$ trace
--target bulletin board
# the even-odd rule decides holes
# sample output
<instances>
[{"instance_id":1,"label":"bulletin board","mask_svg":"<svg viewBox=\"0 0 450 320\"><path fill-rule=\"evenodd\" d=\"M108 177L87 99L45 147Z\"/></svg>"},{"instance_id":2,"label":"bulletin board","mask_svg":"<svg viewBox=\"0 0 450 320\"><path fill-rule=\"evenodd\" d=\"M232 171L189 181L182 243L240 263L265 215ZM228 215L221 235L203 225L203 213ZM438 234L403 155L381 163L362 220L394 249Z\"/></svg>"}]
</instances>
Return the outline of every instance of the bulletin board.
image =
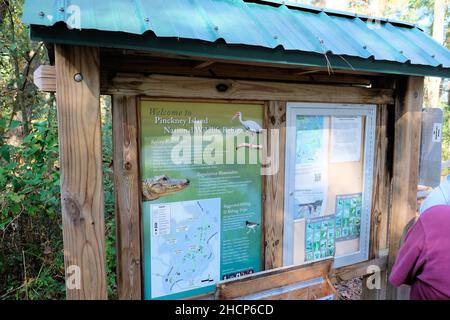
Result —
<instances>
[{"instance_id":1,"label":"bulletin board","mask_svg":"<svg viewBox=\"0 0 450 320\"><path fill-rule=\"evenodd\" d=\"M334 267L339 267L367 260L369 244L374 148L376 106L366 105L349 105L289 103L287 110L286 196L285 203L283 258L284 265L294 265L310 263L334 257Z\"/></svg>"}]
</instances>

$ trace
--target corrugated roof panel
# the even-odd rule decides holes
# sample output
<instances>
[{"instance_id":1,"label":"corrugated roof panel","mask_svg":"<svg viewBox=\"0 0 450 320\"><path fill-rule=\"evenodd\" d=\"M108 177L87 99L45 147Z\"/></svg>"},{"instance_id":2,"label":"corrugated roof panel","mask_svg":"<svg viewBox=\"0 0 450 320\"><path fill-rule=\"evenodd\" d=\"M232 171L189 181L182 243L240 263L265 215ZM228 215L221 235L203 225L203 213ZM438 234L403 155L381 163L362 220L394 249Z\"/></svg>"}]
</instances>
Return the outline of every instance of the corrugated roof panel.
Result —
<instances>
[{"instance_id":1,"label":"corrugated roof panel","mask_svg":"<svg viewBox=\"0 0 450 320\"><path fill-rule=\"evenodd\" d=\"M271 29L269 34L277 38L278 44L287 50L298 50L298 48L303 48L303 51L314 52L322 52L323 48L314 34L308 29L304 25L301 21L298 21L297 17L284 5L278 8L268 6L254 5L248 4L255 11L254 15L259 17L259 19L267 25L266 29ZM302 33L298 31L302 29Z\"/></svg>"},{"instance_id":2,"label":"corrugated roof panel","mask_svg":"<svg viewBox=\"0 0 450 320\"><path fill-rule=\"evenodd\" d=\"M348 38L348 33L343 30L336 24L333 21L325 12L316 13L304 12L299 11L298 15L300 19L304 20L305 26L314 32L320 40L326 52L330 52L337 55L343 55L358 56L363 58L367 58L367 53L362 51L362 45L359 49L353 44L350 38Z\"/></svg>"},{"instance_id":3,"label":"corrugated roof panel","mask_svg":"<svg viewBox=\"0 0 450 320\"><path fill-rule=\"evenodd\" d=\"M414 42L413 42L404 35L412 29L406 28L398 28L394 26L390 23L383 23L376 31L383 37L384 41L388 43L392 46L401 54L406 57L411 64L424 65L437 66L436 61L427 53Z\"/></svg>"},{"instance_id":4,"label":"corrugated roof panel","mask_svg":"<svg viewBox=\"0 0 450 320\"><path fill-rule=\"evenodd\" d=\"M425 55L429 55L432 59L436 61L436 65L441 65L446 68L450 68L450 57L449 50L442 46L438 43L432 38L426 34L425 34L416 28L411 29L407 31L409 32L403 34L407 37L410 41L415 43L419 48L421 48Z\"/></svg>"},{"instance_id":5,"label":"corrugated roof panel","mask_svg":"<svg viewBox=\"0 0 450 320\"><path fill-rule=\"evenodd\" d=\"M250 46L258 46L272 49L280 46L286 50L321 54L329 53L334 55L393 62L403 64L450 68L450 51L437 43L416 27L406 24L393 24L385 21L376 23L371 19L362 19L352 14L297 5L284 4L277 0L278 5L273 6L262 3L248 3L243 0L113 0L103 1L81 0L26 0L23 21L32 25L51 26L58 22L76 21L76 11L80 11L79 20L81 30L91 29L103 31L122 32L139 35L151 30L158 38L177 38L198 40L213 42L222 39L228 44Z\"/></svg>"},{"instance_id":6,"label":"corrugated roof panel","mask_svg":"<svg viewBox=\"0 0 450 320\"><path fill-rule=\"evenodd\" d=\"M271 37L269 37L259 30L258 25L252 17L246 3L242 1L212 0L207 0L205 1L195 1L198 7L204 12L204 16L209 22L211 26L216 32L216 39L222 39L229 44L244 44L251 43L253 45L271 48L275 47L276 44Z\"/></svg>"},{"instance_id":7,"label":"corrugated roof panel","mask_svg":"<svg viewBox=\"0 0 450 320\"><path fill-rule=\"evenodd\" d=\"M398 50L397 50L382 38L376 31L380 24L369 22L363 22L360 18L350 19L343 17L333 16L332 19L336 20L336 23L340 25L342 29L346 30L347 34L352 36L347 36L347 39L350 39L362 47L367 53L368 57L372 57L376 60L396 61L403 63L408 60L405 56L401 55ZM381 42L384 45L380 45Z\"/></svg>"},{"instance_id":8,"label":"corrugated roof panel","mask_svg":"<svg viewBox=\"0 0 450 320\"><path fill-rule=\"evenodd\" d=\"M159 37L174 37L196 39L213 42L218 38L216 33L214 32L214 28L209 25L207 20L200 14L200 9L194 0L179 0L175 1L159 0L146 1L144 0L136 0L136 2L140 2L143 9L144 16L141 23L145 25L146 30L151 30Z\"/></svg>"}]
</instances>

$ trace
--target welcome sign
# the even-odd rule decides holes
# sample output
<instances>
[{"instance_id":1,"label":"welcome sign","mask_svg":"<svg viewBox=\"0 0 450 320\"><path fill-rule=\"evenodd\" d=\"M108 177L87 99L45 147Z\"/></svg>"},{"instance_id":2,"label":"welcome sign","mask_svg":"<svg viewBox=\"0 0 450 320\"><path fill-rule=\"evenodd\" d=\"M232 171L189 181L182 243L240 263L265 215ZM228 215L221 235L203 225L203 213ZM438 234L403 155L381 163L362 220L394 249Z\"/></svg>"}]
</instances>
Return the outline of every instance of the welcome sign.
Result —
<instances>
[{"instance_id":1,"label":"welcome sign","mask_svg":"<svg viewBox=\"0 0 450 320\"><path fill-rule=\"evenodd\" d=\"M217 282L261 271L261 205L262 199L260 158L262 138L258 126L262 131L263 113L262 105L254 104L214 103L180 101L176 102L142 100L140 105L141 137L141 168L143 209L144 253L144 295L146 299L178 299L213 292Z\"/></svg>"}]
</instances>

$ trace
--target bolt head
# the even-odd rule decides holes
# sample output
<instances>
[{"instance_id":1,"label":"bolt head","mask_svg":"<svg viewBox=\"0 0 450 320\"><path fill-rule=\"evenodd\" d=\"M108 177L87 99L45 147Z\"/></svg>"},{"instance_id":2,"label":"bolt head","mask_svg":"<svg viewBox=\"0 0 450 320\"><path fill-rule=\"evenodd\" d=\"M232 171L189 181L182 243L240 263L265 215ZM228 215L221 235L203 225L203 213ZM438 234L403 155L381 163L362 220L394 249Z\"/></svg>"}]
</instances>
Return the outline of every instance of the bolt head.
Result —
<instances>
[{"instance_id":1,"label":"bolt head","mask_svg":"<svg viewBox=\"0 0 450 320\"><path fill-rule=\"evenodd\" d=\"M81 73L76 73L74 76L74 80L77 82L79 82L83 81L83 77Z\"/></svg>"}]
</instances>

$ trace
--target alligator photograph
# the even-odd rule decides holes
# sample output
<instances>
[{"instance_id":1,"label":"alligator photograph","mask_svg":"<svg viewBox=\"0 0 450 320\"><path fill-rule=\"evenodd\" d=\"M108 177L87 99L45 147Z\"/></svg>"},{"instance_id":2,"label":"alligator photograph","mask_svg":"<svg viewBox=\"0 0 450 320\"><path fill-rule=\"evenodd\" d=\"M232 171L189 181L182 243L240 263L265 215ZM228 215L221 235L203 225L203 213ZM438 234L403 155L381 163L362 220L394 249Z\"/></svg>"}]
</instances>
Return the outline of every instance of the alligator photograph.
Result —
<instances>
[{"instance_id":1,"label":"alligator photograph","mask_svg":"<svg viewBox=\"0 0 450 320\"><path fill-rule=\"evenodd\" d=\"M190 183L189 179L172 179L165 175L160 176L156 176L152 178L144 180L142 184L142 192L144 201L151 201L159 199L160 197L175 193L183 190L188 187Z\"/></svg>"}]
</instances>

